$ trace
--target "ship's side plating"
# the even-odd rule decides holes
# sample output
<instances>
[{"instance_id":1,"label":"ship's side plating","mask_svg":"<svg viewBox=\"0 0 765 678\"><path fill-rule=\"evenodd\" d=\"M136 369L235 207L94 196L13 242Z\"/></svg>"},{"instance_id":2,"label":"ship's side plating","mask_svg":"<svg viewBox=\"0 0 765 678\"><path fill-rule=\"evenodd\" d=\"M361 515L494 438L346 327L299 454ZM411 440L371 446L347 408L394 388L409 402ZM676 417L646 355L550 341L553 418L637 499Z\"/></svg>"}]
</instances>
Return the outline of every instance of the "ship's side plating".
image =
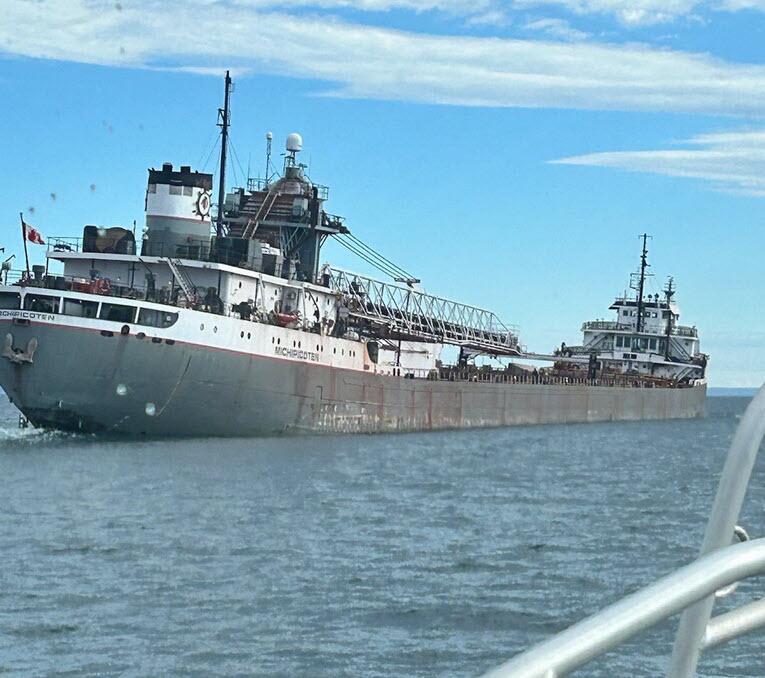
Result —
<instances>
[{"instance_id":1,"label":"ship's side plating","mask_svg":"<svg viewBox=\"0 0 765 678\"><path fill-rule=\"evenodd\" d=\"M14 403L35 425L70 430L159 435L246 435L291 432L380 432L532 424L703 416L706 385L702 382L687 388L635 388L576 384L499 383L412 379L369 371L369 355L357 353L358 342L331 337L316 337L306 346L304 332L183 309L177 322L170 328L144 328L96 319L74 319L55 314L18 310L0 310L4 338L11 337L11 350L19 359L0 359L0 383ZM32 340L35 346L31 362L23 360Z\"/></svg>"}]
</instances>

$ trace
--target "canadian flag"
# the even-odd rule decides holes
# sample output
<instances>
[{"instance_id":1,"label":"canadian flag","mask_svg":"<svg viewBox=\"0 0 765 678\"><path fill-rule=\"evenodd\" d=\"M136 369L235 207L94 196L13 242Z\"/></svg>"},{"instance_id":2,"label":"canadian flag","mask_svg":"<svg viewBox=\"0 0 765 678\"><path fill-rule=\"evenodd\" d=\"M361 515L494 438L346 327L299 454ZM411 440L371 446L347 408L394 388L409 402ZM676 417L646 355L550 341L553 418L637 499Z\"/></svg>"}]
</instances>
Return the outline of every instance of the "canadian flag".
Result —
<instances>
[{"instance_id":1,"label":"canadian flag","mask_svg":"<svg viewBox=\"0 0 765 678\"><path fill-rule=\"evenodd\" d=\"M30 242L37 244L44 245L45 242L40 233L34 228L22 220L24 231L25 238Z\"/></svg>"}]
</instances>

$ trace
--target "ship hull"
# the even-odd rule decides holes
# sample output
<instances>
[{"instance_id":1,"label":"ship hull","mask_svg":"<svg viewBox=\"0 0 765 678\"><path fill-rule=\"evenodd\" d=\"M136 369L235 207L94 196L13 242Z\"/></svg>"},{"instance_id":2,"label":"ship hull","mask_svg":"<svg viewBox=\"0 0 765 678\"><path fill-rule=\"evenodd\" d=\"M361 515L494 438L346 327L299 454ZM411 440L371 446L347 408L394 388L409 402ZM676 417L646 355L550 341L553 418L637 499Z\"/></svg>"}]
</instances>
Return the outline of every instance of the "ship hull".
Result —
<instances>
[{"instance_id":1,"label":"ship hull","mask_svg":"<svg viewBox=\"0 0 765 678\"><path fill-rule=\"evenodd\" d=\"M685 388L642 388L410 379L221 350L202 346L115 334L108 336L93 330L40 324L12 325L14 345L25 346L34 337L39 345L31 363L16 363L6 358L0 359L0 385L23 414L37 427L74 431L157 436L241 436L306 433L392 432L540 424L700 417L704 415L706 384Z\"/></svg>"}]
</instances>

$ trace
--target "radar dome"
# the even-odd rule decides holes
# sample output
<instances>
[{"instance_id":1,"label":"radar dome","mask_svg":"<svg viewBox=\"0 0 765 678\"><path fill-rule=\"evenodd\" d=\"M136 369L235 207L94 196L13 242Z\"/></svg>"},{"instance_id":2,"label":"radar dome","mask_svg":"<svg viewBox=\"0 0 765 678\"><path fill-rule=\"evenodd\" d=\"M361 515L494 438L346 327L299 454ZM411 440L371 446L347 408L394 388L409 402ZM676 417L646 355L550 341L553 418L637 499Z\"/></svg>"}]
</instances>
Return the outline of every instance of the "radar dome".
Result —
<instances>
[{"instance_id":1,"label":"radar dome","mask_svg":"<svg viewBox=\"0 0 765 678\"><path fill-rule=\"evenodd\" d=\"M302 151L302 139L300 135L296 133L292 133L287 136L286 145L286 150L292 152Z\"/></svg>"}]
</instances>

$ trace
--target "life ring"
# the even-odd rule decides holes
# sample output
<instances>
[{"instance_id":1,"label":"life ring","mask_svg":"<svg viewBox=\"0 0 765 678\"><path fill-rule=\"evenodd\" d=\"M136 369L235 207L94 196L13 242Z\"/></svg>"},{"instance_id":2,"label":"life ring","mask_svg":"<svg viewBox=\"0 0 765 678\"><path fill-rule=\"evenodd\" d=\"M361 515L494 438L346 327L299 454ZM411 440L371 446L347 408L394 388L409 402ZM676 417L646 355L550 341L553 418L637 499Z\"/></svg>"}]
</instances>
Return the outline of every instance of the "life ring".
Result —
<instances>
[{"instance_id":1,"label":"life ring","mask_svg":"<svg viewBox=\"0 0 765 678\"><path fill-rule=\"evenodd\" d=\"M199 194L196 205L197 212L201 218L205 218L209 215L210 207L210 196L206 191L202 190Z\"/></svg>"}]
</instances>

